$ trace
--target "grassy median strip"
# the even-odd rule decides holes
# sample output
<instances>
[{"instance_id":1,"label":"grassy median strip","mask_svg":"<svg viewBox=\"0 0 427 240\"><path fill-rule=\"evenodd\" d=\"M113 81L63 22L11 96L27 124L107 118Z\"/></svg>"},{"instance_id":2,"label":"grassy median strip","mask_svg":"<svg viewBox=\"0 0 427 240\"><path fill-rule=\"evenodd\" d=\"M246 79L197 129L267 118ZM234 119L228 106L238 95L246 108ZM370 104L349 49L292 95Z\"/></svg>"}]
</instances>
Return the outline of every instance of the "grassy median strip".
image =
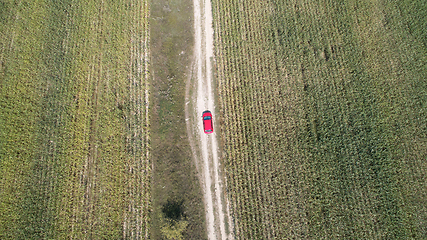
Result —
<instances>
[{"instance_id":1,"label":"grassy median strip","mask_svg":"<svg viewBox=\"0 0 427 240\"><path fill-rule=\"evenodd\" d=\"M237 239L321 238L327 236L334 238L422 238L425 234L426 202L425 159L427 150L426 139L426 104L427 100L425 30L425 5L420 1L315 1L219 1L213 1L222 125L222 138L226 155L226 170L236 228Z\"/></svg>"},{"instance_id":2,"label":"grassy median strip","mask_svg":"<svg viewBox=\"0 0 427 240\"><path fill-rule=\"evenodd\" d=\"M152 71L152 122L151 126L152 132L153 186L152 191L153 202L152 225L152 239L207 239L202 190L197 174L187 134L184 109L185 99L185 88L191 69L194 41L192 0L166 1L161 0L152 2L150 25L151 29Z\"/></svg>"}]
</instances>

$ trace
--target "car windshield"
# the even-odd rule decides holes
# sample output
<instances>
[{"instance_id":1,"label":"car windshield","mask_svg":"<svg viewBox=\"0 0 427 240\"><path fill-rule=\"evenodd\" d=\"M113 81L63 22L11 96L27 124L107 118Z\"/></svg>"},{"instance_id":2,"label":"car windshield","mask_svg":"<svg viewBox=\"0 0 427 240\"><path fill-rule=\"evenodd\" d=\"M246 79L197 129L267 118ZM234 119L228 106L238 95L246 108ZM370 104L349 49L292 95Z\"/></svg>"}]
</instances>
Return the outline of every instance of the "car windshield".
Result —
<instances>
[{"instance_id":1,"label":"car windshield","mask_svg":"<svg viewBox=\"0 0 427 240\"><path fill-rule=\"evenodd\" d=\"M208 129L210 130L206 130L206 132L211 132L213 130Z\"/></svg>"},{"instance_id":2,"label":"car windshield","mask_svg":"<svg viewBox=\"0 0 427 240\"><path fill-rule=\"evenodd\" d=\"M203 120L210 120L212 118L208 116L203 118L205 119Z\"/></svg>"}]
</instances>

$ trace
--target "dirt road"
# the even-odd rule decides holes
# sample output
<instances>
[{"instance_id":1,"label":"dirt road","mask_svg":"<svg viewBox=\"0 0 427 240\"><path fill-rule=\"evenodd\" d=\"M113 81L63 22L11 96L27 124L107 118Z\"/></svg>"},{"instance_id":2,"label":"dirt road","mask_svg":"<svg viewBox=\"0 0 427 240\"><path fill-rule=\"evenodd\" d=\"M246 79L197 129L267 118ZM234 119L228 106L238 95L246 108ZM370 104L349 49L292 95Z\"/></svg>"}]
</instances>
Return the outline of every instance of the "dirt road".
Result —
<instances>
[{"instance_id":1,"label":"dirt road","mask_svg":"<svg viewBox=\"0 0 427 240\"><path fill-rule=\"evenodd\" d=\"M190 140L203 189L206 214L206 221L209 240L226 239L233 239L232 230L232 224L230 216L228 203L225 191L225 187L224 174L221 172L218 151L218 135L219 128L216 114L215 101L215 89L211 86L213 85L212 72L212 61L214 57L213 48L213 40L212 17L211 4L209 0L193 0L194 8L195 42L194 59L192 77L194 84L187 84L187 98L186 109L187 129L189 132ZM214 133L210 134L204 134L201 115L204 110L211 110L213 117ZM187 105L191 102L190 107ZM192 91L192 95L188 94Z\"/></svg>"}]
</instances>

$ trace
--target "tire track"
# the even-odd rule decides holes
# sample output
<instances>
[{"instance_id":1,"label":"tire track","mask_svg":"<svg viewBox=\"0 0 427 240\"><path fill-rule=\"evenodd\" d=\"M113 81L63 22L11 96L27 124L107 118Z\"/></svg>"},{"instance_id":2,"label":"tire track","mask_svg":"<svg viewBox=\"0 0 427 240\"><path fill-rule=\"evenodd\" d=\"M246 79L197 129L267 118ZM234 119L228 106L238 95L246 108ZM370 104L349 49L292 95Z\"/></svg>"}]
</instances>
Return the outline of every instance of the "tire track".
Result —
<instances>
[{"instance_id":1,"label":"tire track","mask_svg":"<svg viewBox=\"0 0 427 240\"><path fill-rule=\"evenodd\" d=\"M200 143L200 157L196 160L201 168L201 175L204 191L204 199L205 203L208 238L213 240L220 239L232 239L232 229L229 214L229 210L227 198L224 189L224 185L222 179L223 174L220 171L218 152L217 132L219 129L215 114L215 101L214 90L212 87L212 67L214 55L213 50L213 39L212 16L211 4L209 0L194 0L195 51L195 60L194 60L197 83L196 110L196 114L192 120L194 128L198 136L196 138ZM206 136L202 131L203 127L200 115L203 111L208 109L211 111L213 116L215 129L214 133ZM230 229L225 229L227 221Z\"/></svg>"}]
</instances>

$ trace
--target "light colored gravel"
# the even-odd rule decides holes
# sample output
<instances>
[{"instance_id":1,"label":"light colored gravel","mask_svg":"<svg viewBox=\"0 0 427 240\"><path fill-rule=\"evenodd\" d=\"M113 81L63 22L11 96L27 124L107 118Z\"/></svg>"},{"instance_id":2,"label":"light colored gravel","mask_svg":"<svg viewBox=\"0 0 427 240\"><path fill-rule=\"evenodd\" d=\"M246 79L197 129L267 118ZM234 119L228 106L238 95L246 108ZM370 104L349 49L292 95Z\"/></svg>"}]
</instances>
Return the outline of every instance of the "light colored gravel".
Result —
<instances>
[{"instance_id":1,"label":"light colored gravel","mask_svg":"<svg viewBox=\"0 0 427 240\"><path fill-rule=\"evenodd\" d=\"M197 89L195 97L195 107L196 113L191 120L192 126L196 133L194 136L198 146L200 155L195 157L199 168L204 195L208 236L209 240L226 239L233 239L232 234L232 226L229 215L229 208L226 200L225 187L222 180L223 175L220 171L220 165L218 154L218 147L217 134L219 130L218 121L216 121L215 99L214 90L212 87L212 59L214 58L213 45L213 39L212 16L211 4L209 0L193 0L194 6L195 41L194 62L195 69L193 73ZM203 125L201 115L204 110L210 110L213 116L214 134L203 134ZM226 222L228 226L230 228L226 230Z\"/></svg>"}]
</instances>

